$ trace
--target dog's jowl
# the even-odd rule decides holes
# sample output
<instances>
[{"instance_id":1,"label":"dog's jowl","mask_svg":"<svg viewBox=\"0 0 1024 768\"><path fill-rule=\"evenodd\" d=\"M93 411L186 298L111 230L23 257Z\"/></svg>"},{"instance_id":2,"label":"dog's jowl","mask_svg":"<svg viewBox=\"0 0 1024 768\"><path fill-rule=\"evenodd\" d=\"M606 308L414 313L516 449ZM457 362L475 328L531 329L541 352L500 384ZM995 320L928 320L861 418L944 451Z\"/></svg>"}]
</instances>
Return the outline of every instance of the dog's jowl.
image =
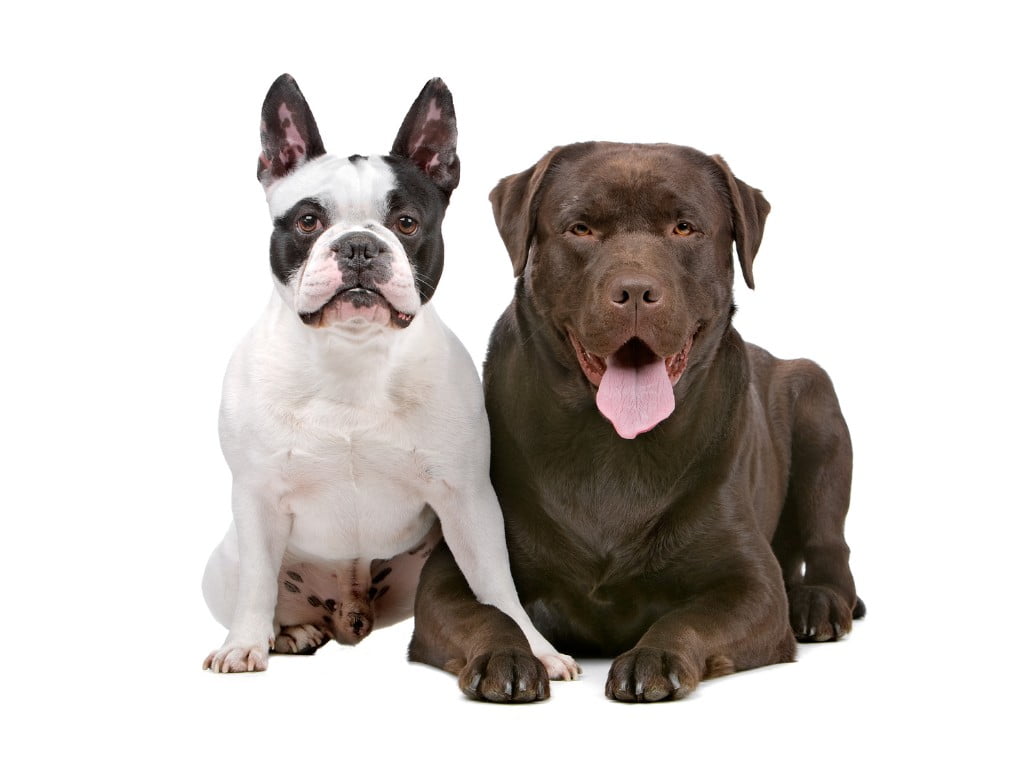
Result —
<instances>
[{"instance_id":1,"label":"dog's jowl","mask_svg":"<svg viewBox=\"0 0 1024 768\"><path fill-rule=\"evenodd\" d=\"M760 192L736 178L722 159L678 146L587 143L557 148L525 172L503 179L491 194L495 218L518 276L514 299L493 330L483 380L492 438L492 479L504 511L513 573L520 598L538 628L559 647L582 656L614 656L605 693L615 700L644 702L683 697L709 676L794 659L796 641L835 640L846 634L864 609L856 594L843 533L853 465L850 438L831 383L825 372L809 360L780 360L741 339L733 326L734 245L743 278L753 288L753 264L770 206ZM468 696L484 698L516 679L527 646L474 603L447 551L436 549L423 572L412 650L413 658L451 669L470 659L459 681ZM474 660L504 658L503 666Z\"/></svg>"},{"instance_id":2,"label":"dog's jowl","mask_svg":"<svg viewBox=\"0 0 1024 768\"><path fill-rule=\"evenodd\" d=\"M204 667L220 672L264 670L269 652L310 654L330 639L355 645L373 629L410 617L422 565L444 536L474 597L528 638L534 697L545 694L548 677L574 677L578 668L539 635L517 600L510 572L500 510L488 476L489 444L482 392L471 357L436 315L430 302L443 268L442 218L460 177L452 96L441 80L428 81L403 122L389 155L327 155L312 114L294 79L284 74L272 86L263 105L258 176L264 187L273 223L269 256L274 288L267 308L232 356L224 381L220 419L221 446L233 476L231 526L207 564L202 590L214 617L230 630L221 648L207 656Z\"/></svg>"}]
</instances>

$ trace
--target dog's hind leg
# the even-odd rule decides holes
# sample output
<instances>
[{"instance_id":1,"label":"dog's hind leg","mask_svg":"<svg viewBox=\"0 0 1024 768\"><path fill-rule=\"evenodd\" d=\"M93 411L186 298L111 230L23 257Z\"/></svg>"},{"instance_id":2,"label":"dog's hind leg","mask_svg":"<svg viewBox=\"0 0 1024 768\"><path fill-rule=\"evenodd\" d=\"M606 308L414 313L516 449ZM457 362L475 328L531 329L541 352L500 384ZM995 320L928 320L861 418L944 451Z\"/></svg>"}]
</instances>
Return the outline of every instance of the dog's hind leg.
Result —
<instances>
[{"instance_id":1,"label":"dog's hind leg","mask_svg":"<svg viewBox=\"0 0 1024 768\"><path fill-rule=\"evenodd\" d=\"M442 538L441 527L438 521L416 546L409 550L385 560L374 560L371 570L371 584L367 594L374 607L376 626L381 627L388 626L404 620L413 615L414 605L420 575L425 563Z\"/></svg>"},{"instance_id":2,"label":"dog's hind leg","mask_svg":"<svg viewBox=\"0 0 1024 768\"><path fill-rule=\"evenodd\" d=\"M864 615L863 603L858 600L849 562L849 549L844 538L844 526L850 499L852 468L852 448L849 433L830 379L820 367L806 359L788 362L786 376L792 396L792 450L789 483L784 507L773 541L773 547L782 567L788 594L791 626L799 641L836 640L852 630L852 618Z\"/></svg>"}]
</instances>

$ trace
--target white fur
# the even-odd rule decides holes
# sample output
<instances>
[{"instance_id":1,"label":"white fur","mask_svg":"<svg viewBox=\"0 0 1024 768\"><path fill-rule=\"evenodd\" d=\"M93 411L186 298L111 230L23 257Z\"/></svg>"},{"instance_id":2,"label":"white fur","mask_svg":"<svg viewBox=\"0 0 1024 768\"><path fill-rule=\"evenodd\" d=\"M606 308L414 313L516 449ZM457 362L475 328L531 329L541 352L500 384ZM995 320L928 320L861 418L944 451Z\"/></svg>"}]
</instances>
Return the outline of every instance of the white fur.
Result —
<instances>
[{"instance_id":1,"label":"white fur","mask_svg":"<svg viewBox=\"0 0 1024 768\"><path fill-rule=\"evenodd\" d=\"M380 156L372 156L356 163L331 155L324 155L305 163L288 175L270 185L265 192L272 218L278 218L303 199L315 195L330 195L344 221L352 223L379 224L384 215L387 195L394 185L394 176L388 164Z\"/></svg>"},{"instance_id":2,"label":"white fur","mask_svg":"<svg viewBox=\"0 0 1024 768\"><path fill-rule=\"evenodd\" d=\"M234 353L225 376L220 417L221 446L233 476L232 507L234 522L210 560L204 580L204 594L215 616L230 628L222 648L209 655L205 664L216 671L249 671L267 668L267 653L281 627L276 614L281 563L311 562L331 571L368 574L368 562L404 553L425 538L438 518L447 543L478 600L503 610L519 624L552 677L573 678L579 673L574 661L560 654L537 632L519 603L510 572L501 513L489 479L489 434L479 379L469 354L427 304L407 328L398 329L356 318L317 329L304 324L294 311L295 289L279 285L262 316ZM355 164L329 157L312 161L269 188L270 211L285 212L314 189L331 190L335 201L362 200L361 204L346 203L343 225L381 230L379 219L390 171L381 160ZM409 261L394 235L395 262ZM411 607L411 596L399 604Z\"/></svg>"}]
</instances>

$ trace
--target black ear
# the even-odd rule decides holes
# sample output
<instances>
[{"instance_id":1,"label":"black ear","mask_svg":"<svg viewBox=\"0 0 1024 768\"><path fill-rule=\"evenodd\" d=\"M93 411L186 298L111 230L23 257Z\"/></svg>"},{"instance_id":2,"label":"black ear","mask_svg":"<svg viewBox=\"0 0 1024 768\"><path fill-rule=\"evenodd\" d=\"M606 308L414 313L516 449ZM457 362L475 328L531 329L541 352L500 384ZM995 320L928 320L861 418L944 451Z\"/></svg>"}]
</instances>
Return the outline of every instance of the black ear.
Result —
<instances>
[{"instance_id":1,"label":"black ear","mask_svg":"<svg viewBox=\"0 0 1024 768\"><path fill-rule=\"evenodd\" d=\"M264 101L260 128L262 147L257 172L258 177L264 187L268 187L307 161L326 153L315 121L307 103L295 80L289 74L282 74L271 86Z\"/></svg>"},{"instance_id":2,"label":"black ear","mask_svg":"<svg viewBox=\"0 0 1024 768\"><path fill-rule=\"evenodd\" d=\"M496 224L512 261L515 277L520 276L524 272L535 227L536 215L535 199L546 174L562 147L555 147L533 166L525 171L502 179L494 188L489 195Z\"/></svg>"},{"instance_id":3,"label":"black ear","mask_svg":"<svg viewBox=\"0 0 1024 768\"><path fill-rule=\"evenodd\" d=\"M420 94L410 109L395 139L392 150L394 155L410 159L448 196L458 186L460 175L460 162L456 153L457 135L456 119L452 96L444 82L438 77L426 83Z\"/></svg>"},{"instance_id":4,"label":"black ear","mask_svg":"<svg viewBox=\"0 0 1024 768\"><path fill-rule=\"evenodd\" d=\"M752 272L752 263L757 252L762 238L766 218L770 210L770 205L759 190L751 187L735 177L723 158L713 154L712 159L724 173L729 188L732 205L732 218L733 234L744 280L750 289L755 288Z\"/></svg>"}]
</instances>

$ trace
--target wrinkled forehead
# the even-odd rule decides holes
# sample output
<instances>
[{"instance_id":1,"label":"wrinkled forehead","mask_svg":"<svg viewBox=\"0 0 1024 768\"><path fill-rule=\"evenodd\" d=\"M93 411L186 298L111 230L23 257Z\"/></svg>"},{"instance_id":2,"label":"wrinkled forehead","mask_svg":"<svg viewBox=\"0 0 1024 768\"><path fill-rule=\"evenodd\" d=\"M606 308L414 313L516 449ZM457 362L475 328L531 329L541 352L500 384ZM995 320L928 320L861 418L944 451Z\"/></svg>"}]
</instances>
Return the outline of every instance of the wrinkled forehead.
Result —
<instances>
[{"instance_id":1,"label":"wrinkled forehead","mask_svg":"<svg viewBox=\"0 0 1024 768\"><path fill-rule=\"evenodd\" d=\"M391 168L383 158L378 156L343 158L326 155L308 162L270 187L266 193L271 215L275 219L283 215L304 199L314 198L340 218L348 219L369 218L381 219L387 208L388 195L395 186L395 177Z\"/></svg>"},{"instance_id":2,"label":"wrinkled forehead","mask_svg":"<svg viewBox=\"0 0 1024 768\"><path fill-rule=\"evenodd\" d=\"M542 201L546 213L557 217L578 215L609 216L620 220L625 214L647 222L686 213L701 213L708 217L728 216L728 190L713 161L698 151L671 145L613 145L571 158L557 165Z\"/></svg>"}]
</instances>

